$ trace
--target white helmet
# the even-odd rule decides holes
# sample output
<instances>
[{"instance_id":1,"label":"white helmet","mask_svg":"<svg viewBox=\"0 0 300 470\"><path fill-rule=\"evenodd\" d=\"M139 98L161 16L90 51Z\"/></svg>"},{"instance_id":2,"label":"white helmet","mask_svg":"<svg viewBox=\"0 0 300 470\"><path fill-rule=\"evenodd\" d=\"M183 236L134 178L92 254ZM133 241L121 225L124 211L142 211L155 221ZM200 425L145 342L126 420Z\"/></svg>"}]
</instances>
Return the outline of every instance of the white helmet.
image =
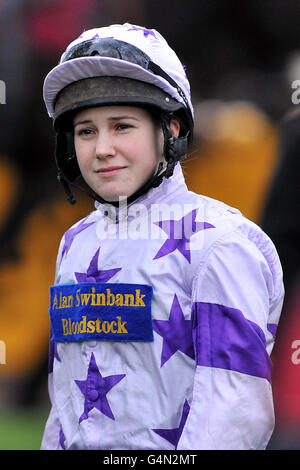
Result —
<instances>
[{"instance_id":1,"label":"white helmet","mask_svg":"<svg viewBox=\"0 0 300 470\"><path fill-rule=\"evenodd\" d=\"M168 167L162 174L161 169L136 193L129 199L134 200L153 186L158 186L164 177L171 177L176 162L186 157L188 143L192 140L193 126L193 110L190 94L190 86L183 66L177 56L160 33L155 30L126 23L93 29L84 32L66 48L58 65L51 70L44 80L44 99L49 116L53 118L56 135L56 161L60 180L69 193L68 183L72 184L81 176L75 155L70 117L76 112L87 107L114 104L140 105L153 107L161 111L162 126L165 139L165 147L164 152ZM170 122L174 116L181 122L181 132L179 138L173 138L170 129ZM104 202L99 196L93 194L94 199Z\"/></svg>"}]
</instances>

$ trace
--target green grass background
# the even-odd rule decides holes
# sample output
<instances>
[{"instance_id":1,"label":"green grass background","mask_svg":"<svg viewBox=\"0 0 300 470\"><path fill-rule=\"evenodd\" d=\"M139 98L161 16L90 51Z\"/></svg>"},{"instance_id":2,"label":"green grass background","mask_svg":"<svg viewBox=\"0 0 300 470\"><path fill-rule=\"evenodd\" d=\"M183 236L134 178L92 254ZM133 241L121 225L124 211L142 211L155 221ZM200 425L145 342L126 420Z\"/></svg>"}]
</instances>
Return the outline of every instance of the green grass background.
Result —
<instances>
[{"instance_id":1,"label":"green grass background","mask_svg":"<svg viewBox=\"0 0 300 470\"><path fill-rule=\"evenodd\" d=\"M48 411L42 410L19 410L14 410L6 411L0 410L0 450L40 450L41 441L45 425L47 419Z\"/></svg>"}]
</instances>

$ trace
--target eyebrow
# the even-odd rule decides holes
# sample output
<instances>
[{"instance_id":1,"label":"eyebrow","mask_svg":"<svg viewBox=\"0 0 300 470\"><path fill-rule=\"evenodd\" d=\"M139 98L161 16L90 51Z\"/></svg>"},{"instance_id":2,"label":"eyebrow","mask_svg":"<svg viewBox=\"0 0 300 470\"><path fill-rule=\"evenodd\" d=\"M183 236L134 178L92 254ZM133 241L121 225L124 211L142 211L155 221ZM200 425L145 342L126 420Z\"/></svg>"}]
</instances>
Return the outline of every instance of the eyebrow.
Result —
<instances>
[{"instance_id":1,"label":"eyebrow","mask_svg":"<svg viewBox=\"0 0 300 470\"><path fill-rule=\"evenodd\" d=\"M79 121L75 123L74 124L74 128L78 125L83 124L87 124L93 122L90 120L81 120L83 121Z\"/></svg>"},{"instance_id":2,"label":"eyebrow","mask_svg":"<svg viewBox=\"0 0 300 470\"><path fill-rule=\"evenodd\" d=\"M116 117L113 116L107 119L110 121L114 121L116 120L129 119L138 120L138 119L132 116L128 115L124 115L120 116L116 116Z\"/></svg>"},{"instance_id":3,"label":"eyebrow","mask_svg":"<svg viewBox=\"0 0 300 470\"><path fill-rule=\"evenodd\" d=\"M132 116L128 115L123 115L121 116L112 116L108 118L108 121L117 121L126 119L130 119L138 121L138 119ZM88 124L94 122L90 119L86 119L86 120L79 121L75 123L74 124L74 129L77 125L82 124Z\"/></svg>"}]
</instances>

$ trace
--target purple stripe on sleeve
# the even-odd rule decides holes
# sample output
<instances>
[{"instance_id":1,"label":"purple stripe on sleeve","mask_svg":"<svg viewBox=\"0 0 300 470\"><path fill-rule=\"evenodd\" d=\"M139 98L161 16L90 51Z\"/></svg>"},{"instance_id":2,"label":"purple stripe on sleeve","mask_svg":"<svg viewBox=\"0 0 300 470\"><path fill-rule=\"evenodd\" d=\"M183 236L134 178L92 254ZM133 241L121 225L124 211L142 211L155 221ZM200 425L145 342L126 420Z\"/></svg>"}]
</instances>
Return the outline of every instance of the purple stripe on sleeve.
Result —
<instances>
[{"instance_id":1,"label":"purple stripe on sleeve","mask_svg":"<svg viewBox=\"0 0 300 470\"><path fill-rule=\"evenodd\" d=\"M59 442L63 450L67 450L65 448L65 437L62 427L60 427L59 438Z\"/></svg>"},{"instance_id":2,"label":"purple stripe on sleeve","mask_svg":"<svg viewBox=\"0 0 300 470\"><path fill-rule=\"evenodd\" d=\"M271 382L272 364L271 360L266 350L266 341L264 333L258 325L251 321L245 318L240 310L216 304L200 302L194 302L192 310L193 332L193 337L195 352L195 356L197 365L225 369L240 372L246 374L264 378Z\"/></svg>"},{"instance_id":3,"label":"purple stripe on sleeve","mask_svg":"<svg viewBox=\"0 0 300 470\"><path fill-rule=\"evenodd\" d=\"M273 336L274 338L276 335L278 325L276 324L267 324L267 328L268 330Z\"/></svg>"}]
</instances>

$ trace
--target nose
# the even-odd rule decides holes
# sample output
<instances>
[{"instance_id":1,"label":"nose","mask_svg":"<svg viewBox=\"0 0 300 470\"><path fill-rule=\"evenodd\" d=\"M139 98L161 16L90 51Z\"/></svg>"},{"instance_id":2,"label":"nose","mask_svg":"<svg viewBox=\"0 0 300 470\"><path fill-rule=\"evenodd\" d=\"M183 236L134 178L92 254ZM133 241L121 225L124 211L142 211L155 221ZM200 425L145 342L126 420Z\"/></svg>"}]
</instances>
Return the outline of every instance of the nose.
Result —
<instances>
[{"instance_id":1,"label":"nose","mask_svg":"<svg viewBox=\"0 0 300 470\"><path fill-rule=\"evenodd\" d=\"M96 158L101 159L103 159L115 156L116 152L113 142L113 140L108 132L101 132L101 134L99 133L96 143L95 154L96 154Z\"/></svg>"}]
</instances>

